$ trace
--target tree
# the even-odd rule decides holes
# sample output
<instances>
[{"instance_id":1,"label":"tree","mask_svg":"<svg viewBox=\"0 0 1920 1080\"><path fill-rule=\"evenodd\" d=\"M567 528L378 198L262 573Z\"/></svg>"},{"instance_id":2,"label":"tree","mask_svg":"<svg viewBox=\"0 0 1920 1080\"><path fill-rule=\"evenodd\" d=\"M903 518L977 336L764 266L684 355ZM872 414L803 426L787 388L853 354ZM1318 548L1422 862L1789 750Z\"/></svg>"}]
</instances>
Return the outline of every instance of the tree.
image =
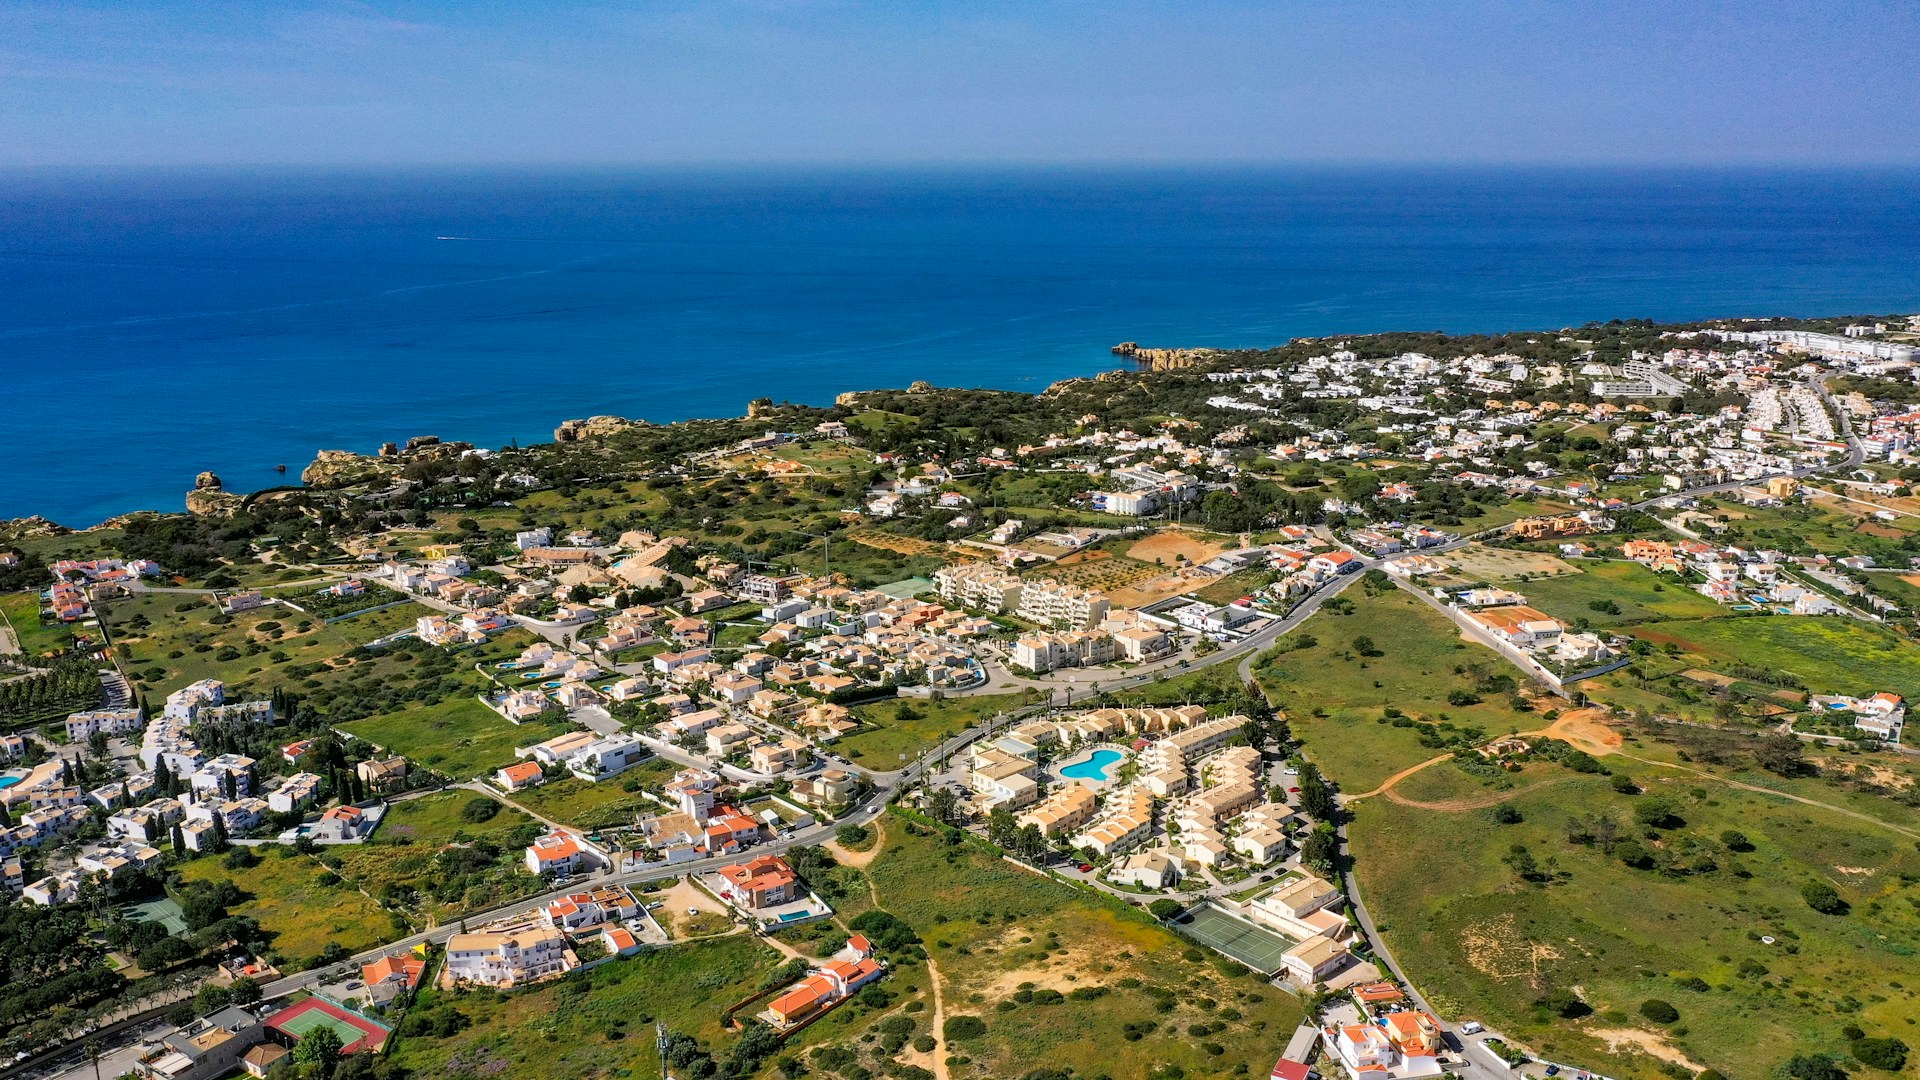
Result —
<instances>
[{"instance_id":1,"label":"tree","mask_svg":"<svg viewBox=\"0 0 1920 1080\"><path fill-rule=\"evenodd\" d=\"M1339 841L1333 826L1323 823L1315 827L1301 846L1301 860L1318 872L1324 874L1333 874L1337 868Z\"/></svg>"},{"instance_id":2,"label":"tree","mask_svg":"<svg viewBox=\"0 0 1920 1080\"><path fill-rule=\"evenodd\" d=\"M1672 804L1664 798L1648 796L1635 803L1633 814L1637 822L1650 828L1672 828L1677 820Z\"/></svg>"},{"instance_id":3,"label":"tree","mask_svg":"<svg viewBox=\"0 0 1920 1080\"><path fill-rule=\"evenodd\" d=\"M1830 884L1817 880L1806 883L1801 889L1802 898L1810 908L1823 914L1834 915L1845 915L1850 906Z\"/></svg>"},{"instance_id":4,"label":"tree","mask_svg":"<svg viewBox=\"0 0 1920 1080\"><path fill-rule=\"evenodd\" d=\"M1361 635L1355 637L1352 642L1352 647L1357 654L1367 657L1375 657L1383 655L1382 651L1378 648L1373 640L1369 636Z\"/></svg>"},{"instance_id":5,"label":"tree","mask_svg":"<svg viewBox=\"0 0 1920 1080\"><path fill-rule=\"evenodd\" d=\"M1509 852L1501 859L1523 881L1534 881L1540 876L1536 861L1527 848L1519 843L1511 846Z\"/></svg>"},{"instance_id":6,"label":"tree","mask_svg":"<svg viewBox=\"0 0 1920 1080\"><path fill-rule=\"evenodd\" d=\"M1719 838L1729 850L1737 852L1745 852L1753 850L1753 845L1747 836L1738 830L1729 829L1721 832Z\"/></svg>"},{"instance_id":7,"label":"tree","mask_svg":"<svg viewBox=\"0 0 1920 1080\"><path fill-rule=\"evenodd\" d=\"M958 800L954 793L946 787L939 787L930 792L927 798L927 810L930 817L942 824L952 824L957 814Z\"/></svg>"},{"instance_id":8,"label":"tree","mask_svg":"<svg viewBox=\"0 0 1920 1080\"><path fill-rule=\"evenodd\" d=\"M1802 744L1795 736L1782 734L1768 737L1762 740L1755 752L1756 762L1763 768L1782 776L1792 777L1806 774L1810 770L1802 756Z\"/></svg>"},{"instance_id":9,"label":"tree","mask_svg":"<svg viewBox=\"0 0 1920 1080\"><path fill-rule=\"evenodd\" d=\"M1625 864L1636 869L1645 869L1651 867L1653 863L1652 855L1645 846L1632 839L1624 839L1614 845L1613 853Z\"/></svg>"},{"instance_id":10,"label":"tree","mask_svg":"<svg viewBox=\"0 0 1920 1080\"><path fill-rule=\"evenodd\" d=\"M1030 860L1040 859L1045 853L1047 848L1045 835L1037 824L1030 823L1021 827L1016 839L1015 846L1020 857Z\"/></svg>"},{"instance_id":11,"label":"tree","mask_svg":"<svg viewBox=\"0 0 1920 1080\"><path fill-rule=\"evenodd\" d=\"M329 1027L319 1027L302 1036L293 1051L292 1056L296 1063L319 1066L324 1070L329 1070L339 1061L343 1047L339 1035Z\"/></svg>"},{"instance_id":12,"label":"tree","mask_svg":"<svg viewBox=\"0 0 1920 1080\"><path fill-rule=\"evenodd\" d=\"M1311 762L1303 762L1298 771L1296 784L1300 789L1300 806L1315 821L1335 822L1338 818L1338 804L1330 787L1326 784L1318 770Z\"/></svg>"},{"instance_id":13,"label":"tree","mask_svg":"<svg viewBox=\"0 0 1920 1080\"><path fill-rule=\"evenodd\" d=\"M258 983L251 977L243 976L238 978L228 987L233 1005L248 1006L258 1003L262 997L262 992Z\"/></svg>"},{"instance_id":14,"label":"tree","mask_svg":"<svg viewBox=\"0 0 1920 1080\"><path fill-rule=\"evenodd\" d=\"M1639 1010L1642 1015L1653 1022L1661 1024L1671 1024L1679 1019L1679 1011L1671 1004L1661 999L1649 999L1640 1003Z\"/></svg>"},{"instance_id":15,"label":"tree","mask_svg":"<svg viewBox=\"0 0 1920 1080\"><path fill-rule=\"evenodd\" d=\"M1149 906L1149 911L1155 917L1162 920L1167 920L1178 914L1184 907L1179 901L1164 897L1154 900Z\"/></svg>"},{"instance_id":16,"label":"tree","mask_svg":"<svg viewBox=\"0 0 1920 1080\"><path fill-rule=\"evenodd\" d=\"M1904 1068L1909 1051L1907 1044L1896 1038L1871 1038L1863 1037L1852 1040L1850 1047L1851 1054L1862 1063L1874 1068L1890 1072L1899 1072Z\"/></svg>"},{"instance_id":17,"label":"tree","mask_svg":"<svg viewBox=\"0 0 1920 1080\"><path fill-rule=\"evenodd\" d=\"M1835 1063L1833 1059L1825 1055L1801 1055L1790 1059L1781 1066L1781 1072L1795 1080L1848 1080L1848 1074Z\"/></svg>"},{"instance_id":18,"label":"tree","mask_svg":"<svg viewBox=\"0 0 1920 1080\"><path fill-rule=\"evenodd\" d=\"M990 813L987 824L987 835L990 842L1003 849L1013 849L1018 836L1019 828L1014 814L1006 807L998 807Z\"/></svg>"}]
</instances>

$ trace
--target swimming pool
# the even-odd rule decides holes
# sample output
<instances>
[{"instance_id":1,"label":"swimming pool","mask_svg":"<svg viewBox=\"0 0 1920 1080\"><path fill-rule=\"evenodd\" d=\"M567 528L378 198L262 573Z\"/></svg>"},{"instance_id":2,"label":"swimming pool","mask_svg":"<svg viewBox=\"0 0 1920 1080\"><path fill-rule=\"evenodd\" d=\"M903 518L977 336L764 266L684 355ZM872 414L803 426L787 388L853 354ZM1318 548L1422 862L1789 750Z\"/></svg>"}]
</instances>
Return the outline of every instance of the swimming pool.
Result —
<instances>
[{"instance_id":1,"label":"swimming pool","mask_svg":"<svg viewBox=\"0 0 1920 1080\"><path fill-rule=\"evenodd\" d=\"M1061 776L1072 779L1085 779L1105 782L1112 779L1107 768L1122 760L1123 756L1120 752L1108 749L1093 750L1085 759L1061 767L1059 771Z\"/></svg>"},{"instance_id":2,"label":"swimming pool","mask_svg":"<svg viewBox=\"0 0 1920 1080\"><path fill-rule=\"evenodd\" d=\"M22 778L18 776L0 776L0 790L4 790L20 783Z\"/></svg>"}]
</instances>

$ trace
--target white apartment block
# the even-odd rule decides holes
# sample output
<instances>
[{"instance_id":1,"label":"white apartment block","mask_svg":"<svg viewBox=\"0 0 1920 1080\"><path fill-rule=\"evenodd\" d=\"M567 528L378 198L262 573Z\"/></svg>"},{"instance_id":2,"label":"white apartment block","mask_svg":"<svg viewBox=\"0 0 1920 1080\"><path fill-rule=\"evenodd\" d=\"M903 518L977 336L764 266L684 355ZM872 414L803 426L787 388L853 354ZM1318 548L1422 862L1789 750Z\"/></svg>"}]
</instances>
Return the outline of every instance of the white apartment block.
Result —
<instances>
[{"instance_id":1,"label":"white apartment block","mask_svg":"<svg viewBox=\"0 0 1920 1080\"><path fill-rule=\"evenodd\" d=\"M471 984L505 988L521 985L566 973L578 966L578 960L567 946L565 936L557 930L529 927L500 932L479 932L454 935L448 942L443 982L449 985Z\"/></svg>"},{"instance_id":2,"label":"white apartment block","mask_svg":"<svg viewBox=\"0 0 1920 1080\"><path fill-rule=\"evenodd\" d=\"M64 721L69 742L84 743L97 733L111 736L125 734L143 729L145 722L137 708L85 710L71 714Z\"/></svg>"}]
</instances>

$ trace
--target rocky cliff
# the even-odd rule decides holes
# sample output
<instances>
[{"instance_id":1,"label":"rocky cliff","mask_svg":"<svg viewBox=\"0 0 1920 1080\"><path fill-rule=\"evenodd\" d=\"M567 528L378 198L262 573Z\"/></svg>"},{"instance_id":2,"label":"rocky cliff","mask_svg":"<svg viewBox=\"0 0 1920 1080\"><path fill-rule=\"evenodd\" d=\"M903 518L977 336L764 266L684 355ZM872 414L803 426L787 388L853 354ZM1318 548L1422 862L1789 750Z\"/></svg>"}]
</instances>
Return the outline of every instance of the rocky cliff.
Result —
<instances>
[{"instance_id":1,"label":"rocky cliff","mask_svg":"<svg viewBox=\"0 0 1920 1080\"><path fill-rule=\"evenodd\" d=\"M197 475L194 488L186 494L185 503L188 513L200 516L230 516L239 509L243 501L241 497L224 491L221 479L211 471L204 471Z\"/></svg>"},{"instance_id":2,"label":"rocky cliff","mask_svg":"<svg viewBox=\"0 0 1920 1080\"><path fill-rule=\"evenodd\" d=\"M1130 341L1120 343L1111 349L1114 354L1131 359L1144 371L1168 371L1192 367L1222 354L1221 350L1208 348L1188 349L1147 348Z\"/></svg>"},{"instance_id":3,"label":"rocky cliff","mask_svg":"<svg viewBox=\"0 0 1920 1080\"><path fill-rule=\"evenodd\" d=\"M574 442L589 438L610 435L642 425L646 422L607 415L603 415L580 419L570 419L562 422L554 431L554 440L559 443Z\"/></svg>"},{"instance_id":4,"label":"rocky cliff","mask_svg":"<svg viewBox=\"0 0 1920 1080\"><path fill-rule=\"evenodd\" d=\"M303 470L300 476L302 483L312 488L331 488L347 486L376 478L382 473L379 459L356 454L349 450L319 450L315 460Z\"/></svg>"}]
</instances>

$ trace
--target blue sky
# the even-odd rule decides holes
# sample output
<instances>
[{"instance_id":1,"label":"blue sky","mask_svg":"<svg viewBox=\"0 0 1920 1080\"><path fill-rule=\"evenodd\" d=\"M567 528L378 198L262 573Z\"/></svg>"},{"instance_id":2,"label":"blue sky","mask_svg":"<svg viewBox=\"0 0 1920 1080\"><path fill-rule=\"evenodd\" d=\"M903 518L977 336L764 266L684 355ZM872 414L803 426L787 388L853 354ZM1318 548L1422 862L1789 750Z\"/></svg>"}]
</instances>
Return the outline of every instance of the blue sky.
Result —
<instances>
[{"instance_id":1,"label":"blue sky","mask_svg":"<svg viewBox=\"0 0 1920 1080\"><path fill-rule=\"evenodd\" d=\"M9 2L0 7L0 165L203 164L1053 163L1392 162L1920 164L1920 2L1667 0L1290 2L1045 3L782 0L552 4L489 2Z\"/></svg>"}]
</instances>

